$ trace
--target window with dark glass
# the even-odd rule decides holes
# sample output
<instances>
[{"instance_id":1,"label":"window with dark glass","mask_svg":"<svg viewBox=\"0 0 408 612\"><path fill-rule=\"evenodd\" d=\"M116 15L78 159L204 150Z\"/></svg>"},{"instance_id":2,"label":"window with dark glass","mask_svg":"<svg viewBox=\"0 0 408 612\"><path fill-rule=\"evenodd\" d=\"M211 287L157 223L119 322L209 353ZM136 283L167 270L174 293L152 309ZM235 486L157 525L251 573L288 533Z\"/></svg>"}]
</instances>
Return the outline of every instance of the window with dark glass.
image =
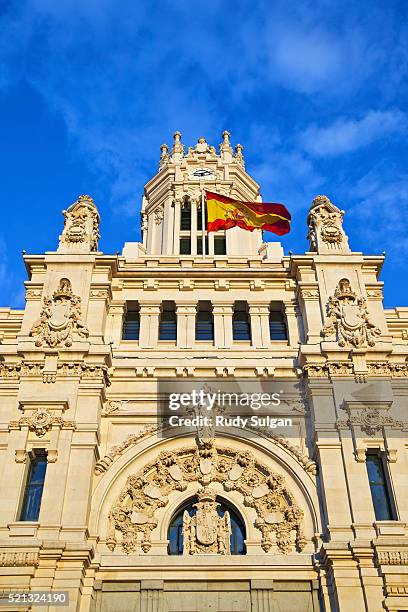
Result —
<instances>
[{"instance_id":1,"label":"window with dark glass","mask_svg":"<svg viewBox=\"0 0 408 612\"><path fill-rule=\"evenodd\" d=\"M231 528L230 545L231 555L242 555L246 553L245 542L245 527L241 518L231 505L223 500L217 508L218 515L222 518L227 510L230 515ZM179 509L172 519L168 532L168 553L171 555L183 555L183 515L186 510L193 517L196 513L196 509L192 506L198 501L195 499L189 501Z\"/></svg>"},{"instance_id":2,"label":"window with dark glass","mask_svg":"<svg viewBox=\"0 0 408 612\"><path fill-rule=\"evenodd\" d=\"M47 463L46 451L43 449L36 449L32 454L30 462L24 495L23 503L20 516L20 521L37 521L39 516L42 496L43 492Z\"/></svg>"},{"instance_id":3,"label":"window with dark glass","mask_svg":"<svg viewBox=\"0 0 408 612\"><path fill-rule=\"evenodd\" d=\"M190 230L191 228L191 207L189 203L185 203L181 208L180 217L180 230Z\"/></svg>"},{"instance_id":4,"label":"window with dark glass","mask_svg":"<svg viewBox=\"0 0 408 612\"><path fill-rule=\"evenodd\" d=\"M286 323L284 315L280 306L272 304L269 317L270 339L278 341L285 341L288 339L287 334L287 330Z\"/></svg>"},{"instance_id":5,"label":"window with dark glass","mask_svg":"<svg viewBox=\"0 0 408 612\"><path fill-rule=\"evenodd\" d=\"M201 206L199 207L197 207L197 228L198 230L202 230L202 213ZM207 220L207 214L206 205L204 205L205 207L204 212L205 224L206 226Z\"/></svg>"},{"instance_id":6,"label":"window with dark glass","mask_svg":"<svg viewBox=\"0 0 408 612\"><path fill-rule=\"evenodd\" d=\"M126 312L124 316L122 332L122 340L132 340L139 341L140 319L139 304L136 302L128 302Z\"/></svg>"},{"instance_id":7,"label":"window with dark glass","mask_svg":"<svg viewBox=\"0 0 408 612\"><path fill-rule=\"evenodd\" d=\"M217 255L226 255L226 237L224 236L215 236L214 239L214 254Z\"/></svg>"},{"instance_id":8,"label":"window with dark glass","mask_svg":"<svg viewBox=\"0 0 408 612\"><path fill-rule=\"evenodd\" d=\"M251 341L251 331L250 322L247 304L246 302L235 302L234 307L232 323L233 327L233 340L236 341L242 340L243 341Z\"/></svg>"},{"instance_id":9,"label":"window with dark glass","mask_svg":"<svg viewBox=\"0 0 408 612\"><path fill-rule=\"evenodd\" d=\"M187 254L191 254L191 238L189 237L184 237L180 238L180 254L183 255Z\"/></svg>"},{"instance_id":10,"label":"window with dark glass","mask_svg":"<svg viewBox=\"0 0 408 612\"><path fill-rule=\"evenodd\" d=\"M202 236L198 236L200 237L197 237L197 254L202 255L203 251L202 250ZM207 255L209 254L209 250L208 246L209 246L208 240L208 236L206 236L205 239L205 254Z\"/></svg>"},{"instance_id":11,"label":"window with dark glass","mask_svg":"<svg viewBox=\"0 0 408 612\"><path fill-rule=\"evenodd\" d=\"M391 498L389 482L385 468L383 455L375 451L366 453L366 466L376 520L393 520L396 518Z\"/></svg>"},{"instance_id":12,"label":"window with dark glass","mask_svg":"<svg viewBox=\"0 0 408 612\"><path fill-rule=\"evenodd\" d=\"M159 330L159 340L176 341L177 339L177 322L176 307L174 301L164 301L162 304L162 308L161 312Z\"/></svg>"},{"instance_id":13,"label":"window with dark glass","mask_svg":"<svg viewBox=\"0 0 408 612\"><path fill-rule=\"evenodd\" d=\"M200 301L198 304L198 308L196 316L196 340L207 341L213 342L214 338L214 326L211 302L207 301Z\"/></svg>"}]
</instances>

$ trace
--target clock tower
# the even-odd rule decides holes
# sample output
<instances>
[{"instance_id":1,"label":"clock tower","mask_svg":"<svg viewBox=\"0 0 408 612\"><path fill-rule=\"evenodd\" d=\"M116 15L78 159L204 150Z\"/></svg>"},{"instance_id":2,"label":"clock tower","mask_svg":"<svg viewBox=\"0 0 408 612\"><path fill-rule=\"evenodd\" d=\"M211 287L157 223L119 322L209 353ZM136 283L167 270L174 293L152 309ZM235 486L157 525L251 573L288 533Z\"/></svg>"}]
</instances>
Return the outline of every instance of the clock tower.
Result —
<instances>
[{"instance_id":1,"label":"clock tower","mask_svg":"<svg viewBox=\"0 0 408 612\"><path fill-rule=\"evenodd\" d=\"M203 194L205 189L219 194L246 201L261 201L258 183L246 172L242 145L238 144L232 149L229 131L224 131L218 153L215 147L208 144L204 138L199 138L197 144L185 151L180 132L175 132L171 149L166 144L162 144L158 173L146 184L142 207L142 221L143 245L147 255L215 256L254 256L262 254L267 247L262 245L262 230L250 232L238 228L206 234L206 211L201 209L204 201ZM279 257L282 253L280 245L276 243ZM128 242L127 249L133 248Z\"/></svg>"}]
</instances>

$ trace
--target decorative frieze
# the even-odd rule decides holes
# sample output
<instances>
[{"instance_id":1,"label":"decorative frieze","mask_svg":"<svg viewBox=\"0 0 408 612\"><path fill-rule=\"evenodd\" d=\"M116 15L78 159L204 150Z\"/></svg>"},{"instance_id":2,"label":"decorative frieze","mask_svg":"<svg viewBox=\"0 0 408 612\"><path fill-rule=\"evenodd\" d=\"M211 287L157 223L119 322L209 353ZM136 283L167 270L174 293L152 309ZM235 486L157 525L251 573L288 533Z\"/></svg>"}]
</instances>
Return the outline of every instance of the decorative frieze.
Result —
<instances>
[{"instance_id":1,"label":"decorative frieze","mask_svg":"<svg viewBox=\"0 0 408 612\"><path fill-rule=\"evenodd\" d=\"M38 567L39 561L38 552L31 552L17 551L15 552L0 552L0 567L18 567L31 566Z\"/></svg>"},{"instance_id":2,"label":"decorative frieze","mask_svg":"<svg viewBox=\"0 0 408 612\"><path fill-rule=\"evenodd\" d=\"M384 565L408 565L408 550L390 550L388 551L377 551L377 559L379 564Z\"/></svg>"},{"instance_id":3,"label":"decorative frieze","mask_svg":"<svg viewBox=\"0 0 408 612\"><path fill-rule=\"evenodd\" d=\"M390 427L394 429L402 429L408 425L408 423L395 419L387 414L384 414L384 410L377 407L367 406L361 410L355 411L348 406L347 405L348 419L337 419L336 426L340 429L345 429L352 428L356 426L358 427L369 436L374 436L385 427Z\"/></svg>"}]
</instances>

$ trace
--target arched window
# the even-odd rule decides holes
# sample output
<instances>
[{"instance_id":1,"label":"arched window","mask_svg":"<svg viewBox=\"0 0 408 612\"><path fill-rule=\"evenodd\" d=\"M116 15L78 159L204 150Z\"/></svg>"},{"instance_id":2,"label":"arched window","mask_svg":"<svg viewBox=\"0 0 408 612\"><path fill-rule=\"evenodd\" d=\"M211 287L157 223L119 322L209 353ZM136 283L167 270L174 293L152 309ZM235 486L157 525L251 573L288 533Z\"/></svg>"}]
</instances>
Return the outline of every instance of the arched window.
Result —
<instances>
[{"instance_id":1,"label":"arched window","mask_svg":"<svg viewBox=\"0 0 408 612\"><path fill-rule=\"evenodd\" d=\"M231 555L242 555L246 553L245 544L245 527L243 521L236 511L229 503L222 499L217 498L217 502L220 504L216 510L221 518L227 510L230 515L231 528L230 545ZM171 555L183 555L183 513L187 510L190 516L195 516L196 510L193 506L198 500L194 498L187 501L183 506L179 508L171 521L168 532L169 545L168 546L168 553Z\"/></svg>"}]
</instances>

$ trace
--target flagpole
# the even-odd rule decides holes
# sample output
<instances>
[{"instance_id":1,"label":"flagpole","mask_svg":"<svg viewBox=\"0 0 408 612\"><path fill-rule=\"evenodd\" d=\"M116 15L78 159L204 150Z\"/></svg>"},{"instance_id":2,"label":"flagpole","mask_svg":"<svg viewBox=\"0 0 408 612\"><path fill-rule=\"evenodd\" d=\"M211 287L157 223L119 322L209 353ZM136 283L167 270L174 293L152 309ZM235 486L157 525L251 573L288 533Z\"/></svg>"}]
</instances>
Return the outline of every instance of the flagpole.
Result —
<instances>
[{"instance_id":1,"label":"flagpole","mask_svg":"<svg viewBox=\"0 0 408 612\"><path fill-rule=\"evenodd\" d=\"M202 254L203 258L204 258L206 254L205 243L205 199L204 190L202 186L201 189L201 206L202 226Z\"/></svg>"}]
</instances>

